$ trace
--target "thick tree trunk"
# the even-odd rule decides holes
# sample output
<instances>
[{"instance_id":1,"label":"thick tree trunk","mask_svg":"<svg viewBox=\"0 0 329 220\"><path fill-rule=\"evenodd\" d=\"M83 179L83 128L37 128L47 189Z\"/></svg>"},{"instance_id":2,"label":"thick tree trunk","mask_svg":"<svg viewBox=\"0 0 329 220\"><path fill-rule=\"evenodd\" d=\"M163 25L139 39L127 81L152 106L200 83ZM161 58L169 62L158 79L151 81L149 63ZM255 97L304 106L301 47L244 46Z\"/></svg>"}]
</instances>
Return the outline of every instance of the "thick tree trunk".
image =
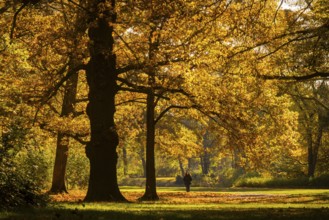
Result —
<instances>
[{"instance_id":1,"label":"thick tree trunk","mask_svg":"<svg viewBox=\"0 0 329 220\"><path fill-rule=\"evenodd\" d=\"M87 106L87 113L90 120L91 138L86 147L86 154L90 162L90 173L88 189L85 201L126 201L119 189L117 181L117 172L116 167L118 158L116 150L119 140L114 121L115 107L115 96L118 91L116 81L117 77L116 72L116 57L113 53L113 47L114 41L112 36L113 30L112 23L115 23L115 15L114 11L115 1L111 1L112 11L105 4L106 1L98 0L91 6L95 14L89 27L89 33L90 43L89 47L90 53L90 59L86 71L89 88L89 102Z\"/></svg>"},{"instance_id":2,"label":"thick tree trunk","mask_svg":"<svg viewBox=\"0 0 329 220\"><path fill-rule=\"evenodd\" d=\"M155 166L155 131L154 110L154 105L155 97L153 92L150 92L147 96L147 117L146 121L147 125L147 129L146 150L146 187L144 195L139 199L143 200L158 200L159 198L156 191L156 187Z\"/></svg>"}]
</instances>

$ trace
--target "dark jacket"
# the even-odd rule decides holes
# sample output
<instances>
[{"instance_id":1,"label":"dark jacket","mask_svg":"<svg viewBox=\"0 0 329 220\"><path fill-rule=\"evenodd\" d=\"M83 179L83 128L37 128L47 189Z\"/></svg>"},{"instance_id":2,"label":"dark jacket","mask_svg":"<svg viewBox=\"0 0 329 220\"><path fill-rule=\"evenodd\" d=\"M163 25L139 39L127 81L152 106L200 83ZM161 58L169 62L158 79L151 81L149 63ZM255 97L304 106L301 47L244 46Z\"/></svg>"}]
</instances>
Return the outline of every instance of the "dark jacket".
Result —
<instances>
[{"instance_id":1,"label":"dark jacket","mask_svg":"<svg viewBox=\"0 0 329 220\"><path fill-rule=\"evenodd\" d=\"M185 175L183 179L185 185L190 185L192 180L192 178L190 174L189 173L185 174Z\"/></svg>"}]
</instances>

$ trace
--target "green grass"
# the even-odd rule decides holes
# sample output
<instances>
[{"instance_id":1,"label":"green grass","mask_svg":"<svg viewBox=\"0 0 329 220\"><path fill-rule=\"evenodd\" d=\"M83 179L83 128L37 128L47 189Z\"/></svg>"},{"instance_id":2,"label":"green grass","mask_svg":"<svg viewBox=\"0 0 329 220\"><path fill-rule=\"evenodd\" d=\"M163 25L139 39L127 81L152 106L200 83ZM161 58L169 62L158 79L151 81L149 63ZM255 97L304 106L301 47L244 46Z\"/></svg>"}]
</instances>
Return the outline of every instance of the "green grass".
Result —
<instances>
[{"instance_id":1,"label":"green grass","mask_svg":"<svg viewBox=\"0 0 329 220\"><path fill-rule=\"evenodd\" d=\"M158 193L161 199L155 202L137 202L137 198L145 191L142 187L120 187L125 196L134 202L128 203L101 203L61 202L53 202L44 208L38 208L22 209L9 212L4 212L0 213L0 219L105 219L164 219L232 219L310 219L314 220L323 219L329 219L329 190L320 189L266 189L234 188L226 189L204 188L193 187L190 193L184 192L184 187L164 187L158 188ZM77 194L82 192L71 192L71 197L75 193Z\"/></svg>"}]
</instances>

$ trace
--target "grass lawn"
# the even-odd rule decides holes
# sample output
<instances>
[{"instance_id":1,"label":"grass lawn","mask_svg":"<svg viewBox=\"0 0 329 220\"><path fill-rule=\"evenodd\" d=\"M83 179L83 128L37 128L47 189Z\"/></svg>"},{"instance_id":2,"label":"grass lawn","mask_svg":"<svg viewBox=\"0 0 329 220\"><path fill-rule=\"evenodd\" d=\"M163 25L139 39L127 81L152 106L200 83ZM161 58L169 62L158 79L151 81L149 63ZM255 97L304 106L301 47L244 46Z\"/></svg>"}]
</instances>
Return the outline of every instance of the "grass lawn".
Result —
<instances>
[{"instance_id":1,"label":"grass lawn","mask_svg":"<svg viewBox=\"0 0 329 220\"><path fill-rule=\"evenodd\" d=\"M157 189L161 200L154 202L140 202L136 199L143 195L144 189L139 187L121 187L122 192L132 203L81 203L86 192L80 191L71 191L69 195L60 195L52 197L52 201L46 208L22 209L4 213L0 213L0 219L91 219L156 219L160 220L185 219L288 219L309 219L316 220L321 219L325 220L329 219L329 190L317 189L249 189L245 188L227 189L199 188L195 187L187 194L182 187L162 187Z\"/></svg>"}]
</instances>

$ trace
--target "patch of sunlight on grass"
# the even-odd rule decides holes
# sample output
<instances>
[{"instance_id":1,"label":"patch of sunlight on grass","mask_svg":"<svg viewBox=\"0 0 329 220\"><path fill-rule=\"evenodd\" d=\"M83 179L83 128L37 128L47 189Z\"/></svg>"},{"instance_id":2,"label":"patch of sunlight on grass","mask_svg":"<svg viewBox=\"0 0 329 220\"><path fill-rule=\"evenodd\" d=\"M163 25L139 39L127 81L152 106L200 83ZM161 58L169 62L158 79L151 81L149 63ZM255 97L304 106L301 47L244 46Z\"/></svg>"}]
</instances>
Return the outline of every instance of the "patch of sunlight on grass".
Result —
<instances>
[{"instance_id":1,"label":"patch of sunlight on grass","mask_svg":"<svg viewBox=\"0 0 329 220\"><path fill-rule=\"evenodd\" d=\"M63 203L59 205L56 204L52 207L61 209L78 210L76 209L93 211L91 210L105 211L118 211L123 212L130 211L128 212L145 211L172 211L187 210L193 211L216 210L244 209L292 209L290 208L299 209L329 209L329 204L308 204L300 203L302 204L290 203L280 203L276 204L270 203L269 204L263 203L251 203L229 204L217 204L212 203L202 204L162 204L161 202L137 203L102 203L88 203L83 206L81 204Z\"/></svg>"},{"instance_id":2,"label":"patch of sunlight on grass","mask_svg":"<svg viewBox=\"0 0 329 220\"><path fill-rule=\"evenodd\" d=\"M139 220L146 219L223 219L227 220L248 219L258 220L263 219L308 219L329 219L329 189L272 189L228 188L215 188L193 187L192 192L186 193L184 187L157 187L160 200L156 201L148 201L141 202L137 200L144 192L144 187L125 187L119 187L124 195L132 202L128 203L112 203L108 202L90 203L86 203L82 202L86 191L72 191L68 194L53 197L52 202L46 208L24 209L20 209L14 212L0 212L0 219L23 219L27 220L32 219L60 219L64 220L85 219L114 219L118 220L125 219Z\"/></svg>"},{"instance_id":3,"label":"patch of sunlight on grass","mask_svg":"<svg viewBox=\"0 0 329 220\"><path fill-rule=\"evenodd\" d=\"M329 194L329 189L285 189L261 188L221 188L217 190L220 192L230 192L239 194L251 194L255 193L260 194L301 194L299 195L308 194L306 195L315 194Z\"/></svg>"},{"instance_id":4,"label":"patch of sunlight on grass","mask_svg":"<svg viewBox=\"0 0 329 220\"><path fill-rule=\"evenodd\" d=\"M195 187L191 186L191 192L200 192L225 193L248 194L255 194L253 193L262 194L308 194L306 195L315 194L329 194L329 189L284 189L262 188L226 188L204 187ZM160 192L184 192L186 187L182 186L180 187L157 187L157 191ZM120 190L124 192L143 192L145 191L145 187L135 186L120 186Z\"/></svg>"}]
</instances>

